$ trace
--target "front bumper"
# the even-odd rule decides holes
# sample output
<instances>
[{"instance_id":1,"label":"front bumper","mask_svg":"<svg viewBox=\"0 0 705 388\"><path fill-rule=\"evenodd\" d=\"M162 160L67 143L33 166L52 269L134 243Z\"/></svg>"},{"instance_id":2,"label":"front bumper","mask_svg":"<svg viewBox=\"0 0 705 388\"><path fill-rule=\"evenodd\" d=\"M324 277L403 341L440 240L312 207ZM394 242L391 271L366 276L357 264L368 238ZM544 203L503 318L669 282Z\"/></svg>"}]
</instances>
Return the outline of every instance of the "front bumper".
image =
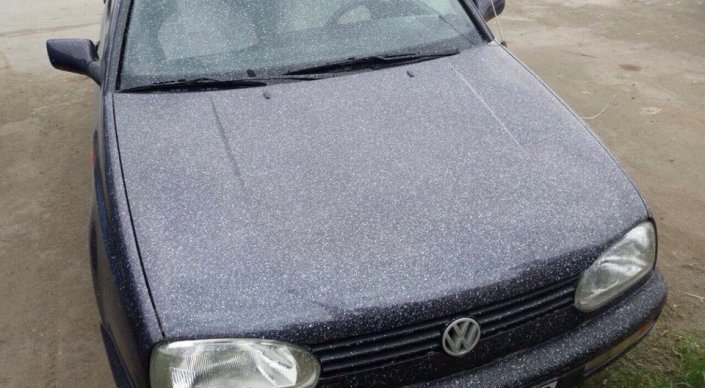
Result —
<instances>
[{"instance_id":1,"label":"front bumper","mask_svg":"<svg viewBox=\"0 0 705 388\"><path fill-rule=\"evenodd\" d=\"M431 382L423 383L419 387L467 387L471 386L496 387L534 386L558 380L558 386L570 385L597 371L620 355L641 339L651 327L650 323L656 320L666 302L667 288L663 275L656 269L647 281L618 303L565 335L468 372ZM586 370L586 363L597 368ZM621 352L613 351L616 346Z\"/></svg>"}]
</instances>

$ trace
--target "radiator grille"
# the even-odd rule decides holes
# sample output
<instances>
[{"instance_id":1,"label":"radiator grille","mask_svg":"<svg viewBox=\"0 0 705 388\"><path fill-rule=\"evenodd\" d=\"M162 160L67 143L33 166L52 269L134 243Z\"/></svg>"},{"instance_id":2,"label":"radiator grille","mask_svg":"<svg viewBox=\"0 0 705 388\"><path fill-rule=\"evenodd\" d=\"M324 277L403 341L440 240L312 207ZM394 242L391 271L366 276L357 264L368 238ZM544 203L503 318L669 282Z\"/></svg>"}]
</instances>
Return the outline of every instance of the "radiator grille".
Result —
<instances>
[{"instance_id":1,"label":"radiator grille","mask_svg":"<svg viewBox=\"0 0 705 388\"><path fill-rule=\"evenodd\" d=\"M482 336L481 342L487 339L517 328L529 322L569 306L573 303L574 294L578 278L572 278L524 295L455 315L383 332L316 345L311 348L320 361L322 369L322 379L383 367L390 364L415 358L425 355L442 351L441 336L446 326L454 319L460 316L466 316L474 319L480 324Z\"/></svg>"}]
</instances>

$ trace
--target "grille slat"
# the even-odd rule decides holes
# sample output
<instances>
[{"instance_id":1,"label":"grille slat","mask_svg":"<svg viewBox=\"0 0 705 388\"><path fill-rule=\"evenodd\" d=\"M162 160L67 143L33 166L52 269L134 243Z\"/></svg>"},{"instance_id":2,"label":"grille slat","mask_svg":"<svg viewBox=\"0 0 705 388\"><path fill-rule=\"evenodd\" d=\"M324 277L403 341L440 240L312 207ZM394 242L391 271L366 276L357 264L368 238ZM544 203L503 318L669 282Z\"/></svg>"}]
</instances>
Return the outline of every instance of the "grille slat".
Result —
<instances>
[{"instance_id":1,"label":"grille slat","mask_svg":"<svg viewBox=\"0 0 705 388\"><path fill-rule=\"evenodd\" d=\"M514 315L520 314L527 311L540 308L542 306L550 303L558 299L564 299L568 297L572 299L574 291L573 289L561 289L560 291L554 294L550 294L539 299L528 301L525 303L509 309L503 310L487 316L483 315L476 315L481 318L478 321L483 325L487 325L499 320L505 319Z\"/></svg>"},{"instance_id":2,"label":"grille slat","mask_svg":"<svg viewBox=\"0 0 705 388\"><path fill-rule=\"evenodd\" d=\"M511 299L486 306L481 307L473 311L473 315L482 315L514 305L520 304L528 300L533 300L541 297L547 294L550 294L559 289L569 287L575 288L574 282L578 279L569 279L543 288L533 292L516 297Z\"/></svg>"},{"instance_id":3,"label":"grille slat","mask_svg":"<svg viewBox=\"0 0 705 388\"><path fill-rule=\"evenodd\" d=\"M432 341L433 344L440 339L441 335L435 328L431 330L423 333L417 333L411 337L403 337L382 343L372 344L351 348L345 348L341 350L335 350L319 354L320 361L324 363L341 359L352 357L358 357L377 352L381 349L388 350L413 345L423 342L427 342Z\"/></svg>"},{"instance_id":4,"label":"grille slat","mask_svg":"<svg viewBox=\"0 0 705 388\"><path fill-rule=\"evenodd\" d=\"M442 351L441 336L447 325L454 319L460 316L472 317L480 324L482 336L481 340L502 334L535 320L570 306L573 302L573 297L577 283L577 278L572 278L548 286L535 291L448 317L438 318L408 326L377 333L315 345L311 347L314 353L320 359L322 370L321 379L383 367L395 363Z\"/></svg>"},{"instance_id":5,"label":"grille slat","mask_svg":"<svg viewBox=\"0 0 705 388\"><path fill-rule=\"evenodd\" d=\"M357 358L353 360L347 360L328 365L324 364L322 365L323 373L342 372L346 372L352 369L355 369L375 364L402 359L433 351L438 346L434 343L427 343L408 348L400 349L402 350L381 353L371 357L367 357Z\"/></svg>"},{"instance_id":6,"label":"grille slat","mask_svg":"<svg viewBox=\"0 0 705 388\"><path fill-rule=\"evenodd\" d=\"M558 309L571 305L573 301L572 297L568 298L565 298L542 308L538 310L534 310L531 314L523 315L518 316L499 325L493 326L489 326L484 332L487 337L494 335L501 331L510 327L514 327L550 313Z\"/></svg>"},{"instance_id":7,"label":"grille slat","mask_svg":"<svg viewBox=\"0 0 705 388\"><path fill-rule=\"evenodd\" d=\"M426 322L419 324L402 328L396 330L364 336L357 337L349 339L311 346L312 351L315 353L347 347L358 346L373 342L379 342L405 335L411 334L431 328L434 328L445 321L445 318Z\"/></svg>"}]
</instances>

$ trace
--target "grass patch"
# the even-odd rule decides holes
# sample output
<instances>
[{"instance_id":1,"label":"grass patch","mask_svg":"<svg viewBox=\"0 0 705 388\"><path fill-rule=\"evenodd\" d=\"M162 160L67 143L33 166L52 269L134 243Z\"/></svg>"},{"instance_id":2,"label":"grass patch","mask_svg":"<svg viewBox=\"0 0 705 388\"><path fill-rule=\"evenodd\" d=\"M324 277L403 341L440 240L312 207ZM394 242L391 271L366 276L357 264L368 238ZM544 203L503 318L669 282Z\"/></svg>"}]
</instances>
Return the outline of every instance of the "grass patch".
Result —
<instances>
[{"instance_id":1,"label":"grass patch","mask_svg":"<svg viewBox=\"0 0 705 388\"><path fill-rule=\"evenodd\" d=\"M705 388L705 341L693 335L681 335L662 330L654 331L641 343L616 362L584 383L584 388L611 387L670 387Z\"/></svg>"}]
</instances>

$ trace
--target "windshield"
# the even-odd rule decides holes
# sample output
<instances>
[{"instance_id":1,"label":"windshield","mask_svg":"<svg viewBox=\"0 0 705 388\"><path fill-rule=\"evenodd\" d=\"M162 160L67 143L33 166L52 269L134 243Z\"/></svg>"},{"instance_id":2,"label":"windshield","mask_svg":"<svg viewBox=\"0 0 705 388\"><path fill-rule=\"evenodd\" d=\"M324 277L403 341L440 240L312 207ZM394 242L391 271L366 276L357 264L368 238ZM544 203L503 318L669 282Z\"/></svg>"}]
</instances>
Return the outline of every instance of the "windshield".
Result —
<instances>
[{"instance_id":1,"label":"windshield","mask_svg":"<svg viewBox=\"0 0 705 388\"><path fill-rule=\"evenodd\" d=\"M463 50L481 42L482 38L459 0L133 0L121 72L121 89L154 83L196 78L233 79L274 76L354 58L391 55L428 54L451 50Z\"/></svg>"}]
</instances>

